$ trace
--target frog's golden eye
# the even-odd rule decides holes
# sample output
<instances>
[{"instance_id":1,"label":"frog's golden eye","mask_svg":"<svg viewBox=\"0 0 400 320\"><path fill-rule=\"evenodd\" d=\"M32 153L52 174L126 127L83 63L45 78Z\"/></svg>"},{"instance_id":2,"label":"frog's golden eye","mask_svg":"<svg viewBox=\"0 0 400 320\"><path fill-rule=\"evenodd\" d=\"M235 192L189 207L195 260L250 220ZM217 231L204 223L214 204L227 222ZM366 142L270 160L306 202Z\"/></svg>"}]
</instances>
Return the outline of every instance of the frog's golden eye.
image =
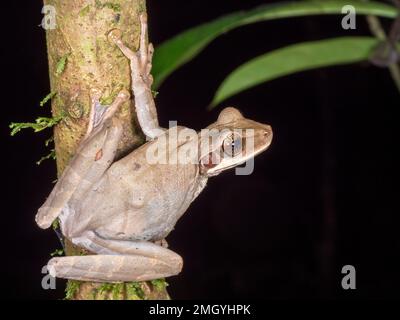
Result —
<instances>
[{"instance_id":1,"label":"frog's golden eye","mask_svg":"<svg viewBox=\"0 0 400 320\"><path fill-rule=\"evenodd\" d=\"M242 137L238 134L233 132L225 138L222 145L222 149L225 154L231 157L234 157L241 153L243 147L242 144L243 144Z\"/></svg>"}]
</instances>

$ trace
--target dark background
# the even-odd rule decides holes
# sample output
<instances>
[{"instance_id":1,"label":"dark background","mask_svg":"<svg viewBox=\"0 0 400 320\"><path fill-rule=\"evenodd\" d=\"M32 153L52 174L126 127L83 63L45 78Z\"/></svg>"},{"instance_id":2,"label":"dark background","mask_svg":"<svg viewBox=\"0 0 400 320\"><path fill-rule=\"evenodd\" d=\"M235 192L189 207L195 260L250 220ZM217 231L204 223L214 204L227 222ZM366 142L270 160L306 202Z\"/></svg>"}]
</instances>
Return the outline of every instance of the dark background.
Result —
<instances>
[{"instance_id":1,"label":"dark background","mask_svg":"<svg viewBox=\"0 0 400 320\"><path fill-rule=\"evenodd\" d=\"M387 70L364 63L305 72L278 79L235 96L222 105L236 106L249 118L272 125L275 139L269 150L255 159L255 173L249 176L235 176L234 169L209 180L208 186L192 205L168 238L171 249L184 257L185 265L181 275L169 279L169 292L173 298L381 298L398 297L399 278L399 246L397 216L399 212L396 151L398 147L398 126L400 98ZM48 160L38 167L35 162L48 152L43 142L51 135L51 131L34 134L27 130L14 137L9 136L8 124L12 121L31 121L39 115L49 114L49 106L42 109L37 105L49 91L48 73L44 30L39 27L41 20L41 0L20 2L7 2L3 11L2 54L2 114L0 127L2 151L2 203L1 232L2 244L1 265L2 293L12 298L54 299L63 297L64 280L57 280L57 290L44 291L41 287L41 269L49 258L49 253L61 247L53 231L42 231L34 224L34 215L50 191L56 175L54 162ZM222 106L209 113L206 109L218 85L230 71L252 57L297 42L349 35L369 35L364 18L357 17L357 30L345 31L340 27L341 16L325 16L286 19L255 24L235 30L219 38L195 59L175 73L160 88L157 102L161 124L166 127L169 120L178 120L180 124L199 130L215 120ZM268 2L251 0L208 1L149 1L150 37L155 45L188 28L237 10L246 9ZM357 289L345 291L341 287L341 267L348 264L354 265L357 271Z\"/></svg>"}]
</instances>

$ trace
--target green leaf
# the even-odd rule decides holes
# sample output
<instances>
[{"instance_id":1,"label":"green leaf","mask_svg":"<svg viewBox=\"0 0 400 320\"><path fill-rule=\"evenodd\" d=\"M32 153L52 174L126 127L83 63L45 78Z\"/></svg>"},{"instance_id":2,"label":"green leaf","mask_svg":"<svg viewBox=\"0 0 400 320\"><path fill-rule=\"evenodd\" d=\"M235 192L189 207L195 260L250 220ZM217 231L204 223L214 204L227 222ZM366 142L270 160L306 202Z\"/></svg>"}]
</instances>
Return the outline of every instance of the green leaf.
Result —
<instances>
[{"instance_id":1,"label":"green leaf","mask_svg":"<svg viewBox=\"0 0 400 320\"><path fill-rule=\"evenodd\" d=\"M367 2L356 0L348 1L338 0L334 1L330 0L322 0L318 1L308 1L270 4L259 7L249 11L243 11L230 14L219 18L210 22L197 26L177 35L171 39L166 41L156 48L154 55L153 64L154 88L158 88L163 81L175 70L192 59L202 51L209 43L222 34L240 26L257 22L283 18L311 15L334 14L341 14L342 7L349 4L355 7L357 14L366 15L374 15L382 17L393 18L397 17L397 9L389 5L377 2ZM338 20L338 27L342 21Z\"/></svg>"},{"instance_id":2,"label":"green leaf","mask_svg":"<svg viewBox=\"0 0 400 320\"><path fill-rule=\"evenodd\" d=\"M222 101L242 91L264 82L297 72L323 67L352 63L362 61L367 59L380 40L371 37L343 37L325 40L301 43L288 46L268 53L255 58L242 65L232 72L222 83L218 89L210 106L213 107Z\"/></svg>"}]
</instances>

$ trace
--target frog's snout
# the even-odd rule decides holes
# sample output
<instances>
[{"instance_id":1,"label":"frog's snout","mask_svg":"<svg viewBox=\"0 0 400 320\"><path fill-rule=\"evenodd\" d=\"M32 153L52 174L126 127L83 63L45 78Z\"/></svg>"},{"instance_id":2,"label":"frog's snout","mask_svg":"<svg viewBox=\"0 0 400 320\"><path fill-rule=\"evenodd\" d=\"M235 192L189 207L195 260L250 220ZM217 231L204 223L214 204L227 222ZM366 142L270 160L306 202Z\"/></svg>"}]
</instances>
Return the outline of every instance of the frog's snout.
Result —
<instances>
[{"instance_id":1,"label":"frog's snout","mask_svg":"<svg viewBox=\"0 0 400 320\"><path fill-rule=\"evenodd\" d=\"M265 144L269 144L268 145L271 143L273 136L273 132L272 127L268 125L264 125L263 130L263 137Z\"/></svg>"}]
</instances>

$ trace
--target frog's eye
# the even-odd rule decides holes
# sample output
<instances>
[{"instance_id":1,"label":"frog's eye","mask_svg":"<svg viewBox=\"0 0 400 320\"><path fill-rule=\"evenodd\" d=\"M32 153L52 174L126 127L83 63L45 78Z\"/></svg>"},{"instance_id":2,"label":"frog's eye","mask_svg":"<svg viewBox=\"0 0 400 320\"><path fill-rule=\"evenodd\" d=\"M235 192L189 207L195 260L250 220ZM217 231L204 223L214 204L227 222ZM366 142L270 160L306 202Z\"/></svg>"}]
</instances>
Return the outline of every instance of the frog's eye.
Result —
<instances>
[{"instance_id":1,"label":"frog's eye","mask_svg":"<svg viewBox=\"0 0 400 320\"><path fill-rule=\"evenodd\" d=\"M242 149L242 137L238 134L233 132L225 138L222 145L222 149L225 154L231 157L234 157L241 153Z\"/></svg>"}]
</instances>

